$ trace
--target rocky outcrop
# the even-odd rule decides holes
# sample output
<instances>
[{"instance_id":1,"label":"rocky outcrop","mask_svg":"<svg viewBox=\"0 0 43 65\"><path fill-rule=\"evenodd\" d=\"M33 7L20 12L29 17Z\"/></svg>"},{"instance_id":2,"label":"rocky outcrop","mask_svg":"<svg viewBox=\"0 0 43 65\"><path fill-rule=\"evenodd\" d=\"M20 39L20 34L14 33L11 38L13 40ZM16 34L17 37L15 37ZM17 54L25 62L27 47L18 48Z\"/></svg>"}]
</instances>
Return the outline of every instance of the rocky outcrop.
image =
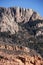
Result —
<instances>
[{"instance_id":1,"label":"rocky outcrop","mask_svg":"<svg viewBox=\"0 0 43 65\"><path fill-rule=\"evenodd\" d=\"M12 44L8 43L10 44L6 43L1 42L3 43L1 43L0 41L0 65L4 65L8 64L9 65L39 65L37 64L42 65L43 65L43 61L42 57L38 54L37 55L36 51L23 46L19 46ZM2 46L2 44L3 44L3 45Z\"/></svg>"},{"instance_id":2,"label":"rocky outcrop","mask_svg":"<svg viewBox=\"0 0 43 65\"><path fill-rule=\"evenodd\" d=\"M25 23L29 21L30 21L30 18L32 22L33 21L39 19L43 20L38 13L35 12L31 9L25 9L17 7L13 8L9 8L5 9L7 8L1 8L0 6L0 22L1 20L0 25L1 32L6 31L10 31L11 34L16 34L14 33L19 31L19 28L18 23Z\"/></svg>"},{"instance_id":3,"label":"rocky outcrop","mask_svg":"<svg viewBox=\"0 0 43 65\"><path fill-rule=\"evenodd\" d=\"M33 22L33 24L30 23L32 27L33 26L33 27L35 26L36 27L37 26L37 27L42 27L43 26L43 22L41 23L41 21L38 21L38 20L43 20L43 18L37 13L31 9L23 9L24 8L14 7L14 8L2 8L0 7L0 32L8 32L9 31L11 34L15 34L15 32L21 31L19 30L20 27L19 26L18 24L22 24L22 23L24 24L31 21L36 21L37 20L37 22ZM39 24L41 24L39 25ZM34 25L34 26L33 25Z\"/></svg>"},{"instance_id":4,"label":"rocky outcrop","mask_svg":"<svg viewBox=\"0 0 43 65\"><path fill-rule=\"evenodd\" d=\"M9 54L2 51L0 51L0 65L7 65L5 64L12 65L39 65L37 64L42 65L43 63L43 61L40 57L36 56L30 56L28 53L28 56L25 52L19 51L15 51L13 54ZM10 52L11 53L11 51L7 51ZM21 52L22 54L19 53ZM2 56L2 54L3 54L3 55Z\"/></svg>"}]
</instances>

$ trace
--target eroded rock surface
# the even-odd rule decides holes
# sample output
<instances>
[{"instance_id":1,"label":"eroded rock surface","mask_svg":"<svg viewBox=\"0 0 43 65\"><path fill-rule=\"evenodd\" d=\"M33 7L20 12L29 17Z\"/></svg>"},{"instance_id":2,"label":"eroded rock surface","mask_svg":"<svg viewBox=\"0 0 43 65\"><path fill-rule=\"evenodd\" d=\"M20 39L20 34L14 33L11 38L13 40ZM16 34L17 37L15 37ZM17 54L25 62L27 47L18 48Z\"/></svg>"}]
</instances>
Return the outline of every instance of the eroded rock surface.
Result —
<instances>
[{"instance_id":1,"label":"eroded rock surface","mask_svg":"<svg viewBox=\"0 0 43 65\"><path fill-rule=\"evenodd\" d=\"M30 20L33 21L38 20L36 19L43 20L43 18L37 13L31 9L25 9L17 7L12 8L14 7L10 8L4 8L0 7L0 31L3 32L8 32L8 31L12 34L16 34L14 33L19 31L19 27L18 23L22 23L20 24L24 23L22 24L29 22ZM42 25L39 21L39 24L41 24L40 27ZM37 26L38 26L38 25L37 24Z\"/></svg>"},{"instance_id":2,"label":"eroded rock surface","mask_svg":"<svg viewBox=\"0 0 43 65\"><path fill-rule=\"evenodd\" d=\"M39 65L37 64L42 65L43 65L43 59L42 58L36 51L23 46L19 46L12 44L4 43L2 42L1 44L0 42L0 65ZM2 46L2 43L4 44Z\"/></svg>"}]
</instances>

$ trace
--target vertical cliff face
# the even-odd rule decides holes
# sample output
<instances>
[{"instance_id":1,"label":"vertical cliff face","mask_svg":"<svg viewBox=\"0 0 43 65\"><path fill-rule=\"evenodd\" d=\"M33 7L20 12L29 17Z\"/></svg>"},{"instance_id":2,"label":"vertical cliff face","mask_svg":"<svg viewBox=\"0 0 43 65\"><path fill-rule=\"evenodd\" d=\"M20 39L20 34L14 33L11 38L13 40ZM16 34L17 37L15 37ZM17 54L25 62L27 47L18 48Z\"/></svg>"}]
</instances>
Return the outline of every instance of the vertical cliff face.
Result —
<instances>
[{"instance_id":1,"label":"vertical cliff face","mask_svg":"<svg viewBox=\"0 0 43 65\"><path fill-rule=\"evenodd\" d=\"M2 17L3 15L10 16L11 18L14 18L14 21L16 21L16 22L22 22L24 19L25 21L29 21L31 16L32 17L32 20L41 19L40 15L31 9L25 9L26 8L12 7L12 8L2 8L0 7L0 13L2 13L0 14ZM2 15L1 14L2 14Z\"/></svg>"},{"instance_id":2,"label":"vertical cliff face","mask_svg":"<svg viewBox=\"0 0 43 65\"><path fill-rule=\"evenodd\" d=\"M18 26L18 23L21 23L21 24L23 23L23 24L29 22L29 21L34 21L38 19L40 20L43 20L39 14L34 11L32 9L23 9L23 8L19 8L19 7L13 7L13 8L2 8L0 7L0 29L1 29L1 33L2 31L10 31L12 34L15 34L15 32L18 32L19 31L19 26ZM42 23L41 25L43 25ZM39 23L40 24L40 23ZM40 26L40 25L39 26Z\"/></svg>"}]
</instances>

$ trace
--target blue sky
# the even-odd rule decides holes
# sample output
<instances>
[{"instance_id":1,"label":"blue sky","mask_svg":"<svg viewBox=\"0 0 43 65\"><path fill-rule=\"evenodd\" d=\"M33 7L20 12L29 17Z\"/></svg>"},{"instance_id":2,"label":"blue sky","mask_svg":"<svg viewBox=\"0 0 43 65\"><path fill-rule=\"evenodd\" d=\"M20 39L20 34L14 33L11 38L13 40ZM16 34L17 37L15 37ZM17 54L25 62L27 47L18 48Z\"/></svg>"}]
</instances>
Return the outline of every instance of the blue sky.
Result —
<instances>
[{"instance_id":1,"label":"blue sky","mask_svg":"<svg viewBox=\"0 0 43 65\"><path fill-rule=\"evenodd\" d=\"M43 16L43 0L0 0L0 7L10 7L17 6L25 8L30 8L36 11L37 12L42 16Z\"/></svg>"}]
</instances>

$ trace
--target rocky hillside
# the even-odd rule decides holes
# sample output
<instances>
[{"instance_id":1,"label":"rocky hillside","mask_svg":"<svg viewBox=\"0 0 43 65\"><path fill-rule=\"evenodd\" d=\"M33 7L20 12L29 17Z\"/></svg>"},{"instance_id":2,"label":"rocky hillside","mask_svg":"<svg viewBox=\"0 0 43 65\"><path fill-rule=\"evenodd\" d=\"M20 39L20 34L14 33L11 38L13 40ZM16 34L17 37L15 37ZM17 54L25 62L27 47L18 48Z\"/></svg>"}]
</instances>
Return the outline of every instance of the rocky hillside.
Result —
<instances>
[{"instance_id":1,"label":"rocky hillside","mask_svg":"<svg viewBox=\"0 0 43 65\"><path fill-rule=\"evenodd\" d=\"M31 9L26 9L17 7L7 8L0 7L0 58L2 58L2 61L0 61L0 64L3 60L4 62L8 61L10 63L10 58L8 58L6 59L7 56L10 57L11 55L11 58L14 53L14 58L16 59L12 60L11 61L15 63L15 64L14 65L18 65L16 63L17 62L22 64L18 64L20 65L34 65L38 65L38 64L39 62L39 64L40 65L42 65L43 64L41 60L43 58L43 19L39 14ZM29 60L26 60L29 61L30 63L31 64L27 63L27 64L26 63L25 59L26 61L25 57L24 58L25 54L24 56L25 53L29 54L30 55L27 55L29 59L30 56L30 59L32 54L32 58L34 57L35 60L35 56L36 57L38 57L36 59L38 59L39 54L38 56L37 53L39 53L42 57L41 59L39 57L40 62L40 64L39 61L38 62L38 63L37 62L37 61L34 60L34 63L33 61L32 63L33 60L31 62ZM30 52L28 53L29 49L33 52ZM16 48L17 45L21 47L18 48L17 46L17 49ZM24 49L24 50L21 49L22 45ZM21 53L23 53L22 55L21 57ZM8 45L11 44L12 46ZM14 48L17 50L15 51ZM8 55L11 54L10 56ZM20 58L19 56L20 53ZM5 55L6 55L6 57L4 56ZM16 47L12 47L14 46ZM34 53L33 51L34 49ZM3 53L4 55L2 55ZM27 51L24 51L25 50ZM19 55L16 55L17 54Z\"/></svg>"},{"instance_id":2,"label":"rocky hillside","mask_svg":"<svg viewBox=\"0 0 43 65\"><path fill-rule=\"evenodd\" d=\"M43 65L43 60L41 56L34 50L31 49L23 46L20 46L8 43L0 42L0 65Z\"/></svg>"}]
</instances>

